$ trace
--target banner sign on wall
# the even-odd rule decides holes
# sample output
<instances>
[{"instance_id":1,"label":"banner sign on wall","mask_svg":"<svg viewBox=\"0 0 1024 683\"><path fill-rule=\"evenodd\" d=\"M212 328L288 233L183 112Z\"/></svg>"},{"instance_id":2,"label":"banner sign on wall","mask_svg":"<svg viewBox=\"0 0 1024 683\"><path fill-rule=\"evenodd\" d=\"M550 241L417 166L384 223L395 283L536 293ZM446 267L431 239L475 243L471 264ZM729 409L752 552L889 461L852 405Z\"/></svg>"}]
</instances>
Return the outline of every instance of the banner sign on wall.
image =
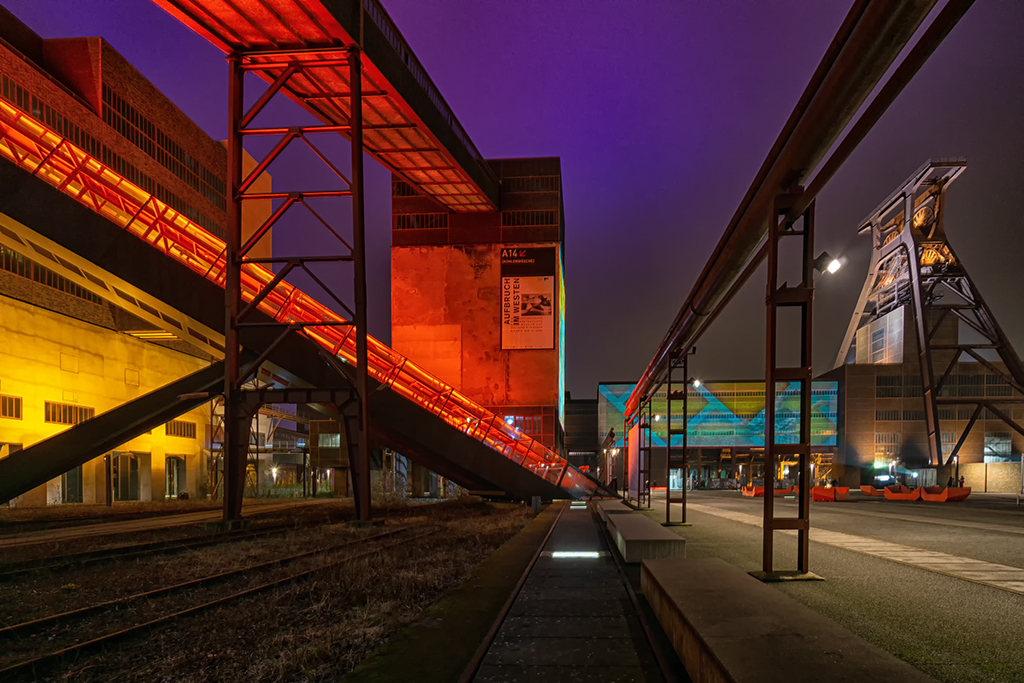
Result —
<instances>
[{"instance_id":1,"label":"banner sign on wall","mask_svg":"<svg viewBox=\"0 0 1024 683\"><path fill-rule=\"evenodd\" d=\"M557 253L555 247L527 247L523 248L503 248L501 252L500 272L501 278L501 348L505 350L526 349L555 349L555 293Z\"/></svg>"}]
</instances>

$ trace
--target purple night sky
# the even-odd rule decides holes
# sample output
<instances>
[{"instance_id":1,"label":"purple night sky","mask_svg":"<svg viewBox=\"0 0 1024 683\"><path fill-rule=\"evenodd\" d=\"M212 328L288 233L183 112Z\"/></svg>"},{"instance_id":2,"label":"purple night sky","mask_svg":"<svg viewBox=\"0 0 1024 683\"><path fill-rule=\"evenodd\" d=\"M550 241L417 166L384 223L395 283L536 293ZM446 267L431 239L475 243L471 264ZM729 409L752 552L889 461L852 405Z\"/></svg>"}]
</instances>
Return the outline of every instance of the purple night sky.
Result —
<instances>
[{"instance_id":1,"label":"purple night sky","mask_svg":"<svg viewBox=\"0 0 1024 683\"><path fill-rule=\"evenodd\" d=\"M386 7L484 157L561 156L563 172L567 270L567 386L575 398L595 397L597 381L635 379L647 364L850 6L846 0L601 1L525 0L514 2L383 0ZM843 257L847 264L835 277L818 279L815 316L815 371L830 369L864 279L869 243L855 234L858 222L929 157L967 156L970 167L950 191L946 227L955 248L1018 350L1024 351L1020 257L1024 250L1020 208L1024 201L1024 2L977 2L819 198L817 247ZM221 53L146 0L0 0L43 37L102 35L215 139L226 137L226 67ZM764 284L759 274L699 343L691 372L705 379L763 377ZM367 163L371 334L389 339L389 174L374 162Z\"/></svg>"}]
</instances>

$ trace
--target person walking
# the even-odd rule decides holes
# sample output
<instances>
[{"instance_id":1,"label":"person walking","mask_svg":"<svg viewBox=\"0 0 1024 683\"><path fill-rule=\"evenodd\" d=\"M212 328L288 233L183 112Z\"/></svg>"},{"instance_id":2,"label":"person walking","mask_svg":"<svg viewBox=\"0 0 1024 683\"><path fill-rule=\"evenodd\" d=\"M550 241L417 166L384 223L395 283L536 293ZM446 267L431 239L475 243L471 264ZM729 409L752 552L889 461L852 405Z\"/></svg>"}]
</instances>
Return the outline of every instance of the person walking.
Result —
<instances>
[{"instance_id":1,"label":"person walking","mask_svg":"<svg viewBox=\"0 0 1024 683\"><path fill-rule=\"evenodd\" d=\"M952 474L949 477L947 484L947 488L951 488L955 487L956 483Z\"/></svg>"},{"instance_id":2,"label":"person walking","mask_svg":"<svg viewBox=\"0 0 1024 683\"><path fill-rule=\"evenodd\" d=\"M962 474L959 479L959 488L963 488L965 484L965 478Z\"/></svg>"}]
</instances>

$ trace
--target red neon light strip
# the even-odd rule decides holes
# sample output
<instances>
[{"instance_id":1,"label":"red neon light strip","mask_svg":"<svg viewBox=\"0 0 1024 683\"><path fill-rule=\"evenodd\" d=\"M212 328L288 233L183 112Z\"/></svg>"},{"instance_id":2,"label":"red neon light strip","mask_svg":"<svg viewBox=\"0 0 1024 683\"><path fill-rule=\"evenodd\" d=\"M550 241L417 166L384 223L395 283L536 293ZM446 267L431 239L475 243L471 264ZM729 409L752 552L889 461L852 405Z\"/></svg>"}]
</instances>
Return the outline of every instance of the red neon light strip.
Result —
<instances>
[{"instance_id":1,"label":"red neon light strip","mask_svg":"<svg viewBox=\"0 0 1024 683\"><path fill-rule=\"evenodd\" d=\"M0 100L0 154L212 282L224 286L224 242L113 171L30 116ZM577 497L594 493L596 484L546 447L509 426L503 420L369 335L369 376L453 426ZM287 282L281 282L260 303L257 308L280 322L342 322L346 320ZM356 345L351 326L306 326L303 333L352 366L356 361ZM242 299L249 303L275 275L260 264L244 263L242 267Z\"/></svg>"}]
</instances>

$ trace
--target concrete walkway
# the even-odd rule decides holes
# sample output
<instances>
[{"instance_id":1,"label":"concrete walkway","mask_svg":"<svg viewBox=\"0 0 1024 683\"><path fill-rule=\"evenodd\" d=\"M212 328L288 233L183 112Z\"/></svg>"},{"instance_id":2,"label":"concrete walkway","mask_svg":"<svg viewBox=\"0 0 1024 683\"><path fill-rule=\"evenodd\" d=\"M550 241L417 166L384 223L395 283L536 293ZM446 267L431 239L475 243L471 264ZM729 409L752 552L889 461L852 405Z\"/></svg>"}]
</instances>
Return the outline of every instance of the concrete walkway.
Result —
<instances>
[{"instance_id":1,"label":"concrete walkway","mask_svg":"<svg viewBox=\"0 0 1024 683\"><path fill-rule=\"evenodd\" d=\"M590 509L566 508L490 648L475 678L476 683L586 682L591 683L655 683L663 679L610 551ZM589 556L565 557L561 553L585 553Z\"/></svg>"}]
</instances>

